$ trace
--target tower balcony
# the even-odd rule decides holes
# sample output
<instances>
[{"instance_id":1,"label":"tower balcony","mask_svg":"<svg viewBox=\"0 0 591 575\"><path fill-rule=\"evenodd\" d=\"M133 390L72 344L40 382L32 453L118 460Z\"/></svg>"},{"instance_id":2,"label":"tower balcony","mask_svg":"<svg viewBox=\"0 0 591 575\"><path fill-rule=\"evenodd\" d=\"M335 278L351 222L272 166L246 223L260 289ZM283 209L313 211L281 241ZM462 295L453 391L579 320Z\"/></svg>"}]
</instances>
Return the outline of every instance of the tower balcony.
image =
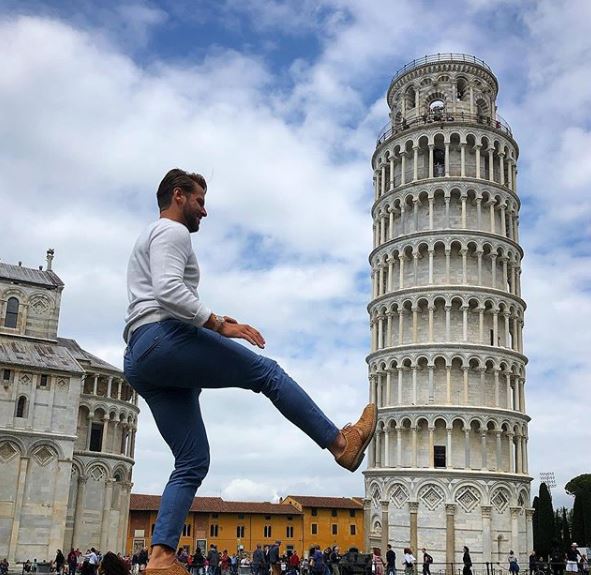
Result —
<instances>
[{"instance_id":1,"label":"tower balcony","mask_svg":"<svg viewBox=\"0 0 591 575\"><path fill-rule=\"evenodd\" d=\"M376 142L377 147L393 138L418 127L427 127L438 125L442 128L446 125L460 124L474 125L480 127L487 127L499 132L513 139L513 134L510 125L497 113L494 117L481 114L474 114L464 111L449 112L442 108L435 107L424 113L405 119L394 125L390 122L383 127ZM440 175L444 175L443 171Z\"/></svg>"}]
</instances>

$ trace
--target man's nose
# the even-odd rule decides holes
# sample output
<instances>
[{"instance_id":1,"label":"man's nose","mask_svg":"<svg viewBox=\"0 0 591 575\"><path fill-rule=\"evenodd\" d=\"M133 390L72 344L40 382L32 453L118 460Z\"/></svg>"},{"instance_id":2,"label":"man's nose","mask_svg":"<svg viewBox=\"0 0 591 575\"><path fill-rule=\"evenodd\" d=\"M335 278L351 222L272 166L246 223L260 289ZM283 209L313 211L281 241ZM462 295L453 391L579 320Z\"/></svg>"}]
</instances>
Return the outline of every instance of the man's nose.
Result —
<instances>
[{"instance_id":1,"label":"man's nose","mask_svg":"<svg viewBox=\"0 0 591 575\"><path fill-rule=\"evenodd\" d=\"M202 206L201 211L202 217L207 217L207 212L205 208L203 207Z\"/></svg>"}]
</instances>

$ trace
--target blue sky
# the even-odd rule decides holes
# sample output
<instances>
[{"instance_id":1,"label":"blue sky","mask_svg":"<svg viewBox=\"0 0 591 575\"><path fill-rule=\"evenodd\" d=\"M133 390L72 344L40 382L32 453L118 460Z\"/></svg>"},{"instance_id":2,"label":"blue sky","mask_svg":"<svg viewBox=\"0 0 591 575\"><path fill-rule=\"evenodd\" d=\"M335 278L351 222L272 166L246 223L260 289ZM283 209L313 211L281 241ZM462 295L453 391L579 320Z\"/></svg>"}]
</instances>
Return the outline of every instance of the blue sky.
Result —
<instances>
[{"instance_id":1,"label":"blue sky","mask_svg":"<svg viewBox=\"0 0 591 575\"><path fill-rule=\"evenodd\" d=\"M554 469L561 484L588 468L583 457L589 441L588 392L591 367L590 221L591 77L589 70L591 4L584 1L473 0L441 2L324 0L293 2L254 0L137 2L6 2L0 6L0 109L0 204L11 216L0 229L0 259L38 266L48 246L56 249L55 269L65 282L60 332L116 365L121 365L121 329L125 306L124 268L135 236L156 214L152 195L163 173L173 165L202 172L209 181L209 216L193 242L204 274L200 294L213 308L258 326L268 338L268 349L340 425L354 419L367 394L365 355L369 347L368 321L371 182L370 160L378 133L388 120L385 92L395 71L414 58L437 52L468 52L488 62L500 81L499 112L510 124L520 146L518 189L522 199L521 238L525 251L523 289L528 305L525 338L528 367L527 406L532 419L529 442L531 475ZM286 424L264 399L243 393L204 393L204 409L214 456L210 474L200 493L231 498L269 499L289 493L359 495L364 491L361 473L345 476L309 440ZM164 484L171 461L146 408L137 441L136 492L158 493ZM277 464L262 471L256 460L263 455ZM283 472L295 461L300 463L297 475ZM556 501L569 504L571 500L558 489Z\"/></svg>"}]
</instances>

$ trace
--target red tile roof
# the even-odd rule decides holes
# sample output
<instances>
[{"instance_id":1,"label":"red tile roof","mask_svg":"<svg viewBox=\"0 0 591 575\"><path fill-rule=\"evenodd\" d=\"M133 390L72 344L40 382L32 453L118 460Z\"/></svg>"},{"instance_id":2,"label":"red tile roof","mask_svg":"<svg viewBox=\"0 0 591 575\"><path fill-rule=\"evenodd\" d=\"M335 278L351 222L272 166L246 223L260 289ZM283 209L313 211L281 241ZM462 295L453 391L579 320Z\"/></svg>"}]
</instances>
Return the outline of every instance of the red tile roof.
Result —
<instances>
[{"instance_id":1,"label":"red tile roof","mask_svg":"<svg viewBox=\"0 0 591 575\"><path fill-rule=\"evenodd\" d=\"M270 514L286 514L301 515L301 512L294 507L290 505L277 504L268 502L245 502L225 501L221 498L217 497L195 497L191 506L190 511L196 512L213 513L247 513ZM159 510L161 496L154 495L136 494L132 493L130 501L130 511L155 511Z\"/></svg>"},{"instance_id":2,"label":"red tile roof","mask_svg":"<svg viewBox=\"0 0 591 575\"><path fill-rule=\"evenodd\" d=\"M363 505L359 498L331 497L302 496L294 495L290 495L283 499L283 501L289 498L293 499L303 507L332 508L357 509L363 509Z\"/></svg>"}]
</instances>

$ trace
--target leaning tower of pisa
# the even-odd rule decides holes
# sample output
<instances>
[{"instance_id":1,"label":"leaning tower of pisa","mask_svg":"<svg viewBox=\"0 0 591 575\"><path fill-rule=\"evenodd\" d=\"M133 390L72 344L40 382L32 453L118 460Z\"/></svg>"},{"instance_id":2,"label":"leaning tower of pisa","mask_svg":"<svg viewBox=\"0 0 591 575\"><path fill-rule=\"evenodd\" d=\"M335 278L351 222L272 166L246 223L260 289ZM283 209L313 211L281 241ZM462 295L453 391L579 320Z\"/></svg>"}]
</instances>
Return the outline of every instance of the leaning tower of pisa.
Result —
<instances>
[{"instance_id":1,"label":"leaning tower of pisa","mask_svg":"<svg viewBox=\"0 0 591 575\"><path fill-rule=\"evenodd\" d=\"M413 61L396 73L386 94L391 118L379 139L373 156L375 202L373 206L374 246L370 255L373 291L369 308L371 327L371 351L368 357L371 399L379 405L378 429L371 446L365 480L366 545L384 548L389 542L398 553L408 545L417 553L425 546L439 565L447 564L448 571L461 562L463 545L469 546L473 563L504 562L511 549L524 561L533 546L527 456L527 417L524 391L526 358L523 354L522 333L525 303L521 297L520 276L522 255L518 231L520 203L516 187L518 146L508 125L497 112L498 79L482 60L463 54L439 54Z\"/></svg>"}]
</instances>

